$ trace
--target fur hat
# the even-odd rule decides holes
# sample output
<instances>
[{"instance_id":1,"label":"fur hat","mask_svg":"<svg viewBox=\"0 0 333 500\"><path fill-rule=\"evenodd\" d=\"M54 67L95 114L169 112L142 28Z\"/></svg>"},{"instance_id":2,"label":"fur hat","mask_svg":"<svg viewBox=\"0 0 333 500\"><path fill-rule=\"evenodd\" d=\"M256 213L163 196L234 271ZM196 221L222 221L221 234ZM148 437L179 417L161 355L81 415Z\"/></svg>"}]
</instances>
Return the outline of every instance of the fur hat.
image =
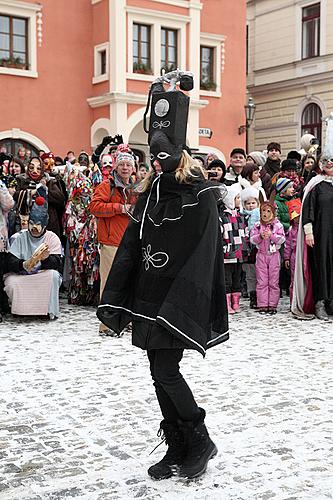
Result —
<instances>
[{"instance_id":1,"label":"fur hat","mask_svg":"<svg viewBox=\"0 0 333 500\"><path fill-rule=\"evenodd\" d=\"M246 158L246 154L244 149L242 148L235 148L231 151L230 156L230 158L237 154L240 154L244 156L244 158Z\"/></svg>"},{"instance_id":2,"label":"fur hat","mask_svg":"<svg viewBox=\"0 0 333 500\"><path fill-rule=\"evenodd\" d=\"M301 161L302 157L300 153L299 152L295 150L290 150L287 155L287 159L293 159L291 160Z\"/></svg>"},{"instance_id":3,"label":"fur hat","mask_svg":"<svg viewBox=\"0 0 333 500\"><path fill-rule=\"evenodd\" d=\"M250 153L249 154L248 156L252 158L255 163L260 167L263 167L266 161L266 157L263 152L258 151L254 151Z\"/></svg>"},{"instance_id":4,"label":"fur hat","mask_svg":"<svg viewBox=\"0 0 333 500\"><path fill-rule=\"evenodd\" d=\"M286 177L282 177L278 179L276 183L276 187L275 188L277 193L281 193L285 191L288 188L293 185L293 180L290 179Z\"/></svg>"},{"instance_id":5,"label":"fur hat","mask_svg":"<svg viewBox=\"0 0 333 500\"><path fill-rule=\"evenodd\" d=\"M243 206L244 204L248 199L253 198L257 200L259 200L259 190L253 187L250 187L243 189L241 193L241 201Z\"/></svg>"},{"instance_id":6,"label":"fur hat","mask_svg":"<svg viewBox=\"0 0 333 500\"><path fill-rule=\"evenodd\" d=\"M223 177L225 176L226 172L226 166L223 161L218 159L214 159L209 165L209 170L213 168L220 167L223 171Z\"/></svg>"},{"instance_id":7,"label":"fur hat","mask_svg":"<svg viewBox=\"0 0 333 500\"><path fill-rule=\"evenodd\" d=\"M297 164L295 159L286 159L282 161L281 166L281 171L297 171Z\"/></svg>"},{"instance_id":8,"label":"fur hat","mask_svg":"<svg viewBox=\"0 0 333 500\"><path fill-rule=\"evenodd\" d=\"M268 153L269 151L274 149L279 151L281 154L281 145L279 143L275 142L271 142L267 145L267 149Z\"/></svg>"}]
</instances>

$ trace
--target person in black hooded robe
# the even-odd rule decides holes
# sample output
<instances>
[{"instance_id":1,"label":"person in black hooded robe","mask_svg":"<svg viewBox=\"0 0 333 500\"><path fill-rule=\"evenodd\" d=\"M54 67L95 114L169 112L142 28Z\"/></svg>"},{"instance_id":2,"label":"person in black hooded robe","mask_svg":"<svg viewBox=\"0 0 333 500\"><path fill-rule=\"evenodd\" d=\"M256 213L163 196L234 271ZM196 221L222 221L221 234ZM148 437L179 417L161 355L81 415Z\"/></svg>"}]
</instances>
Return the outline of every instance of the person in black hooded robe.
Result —
<instances>
[{"instance_id":1,"label":"person in black hooded robe","mask_svg":"<svg viewBox=\"0 0 333 500\"><path fill-rule=\"evenodd\" d=\"M149 468L148 474L157 480L171 477L177 466L182 477L193 478L199 476L206 471L208 460L217 454L217 448L210 438L204 423L205 411L199 408L189 387L179 371L179 364L186 349L195 349L205 357L206 350L228 339L228 324L223 265L223 247L216 198L213 191L221 192L219 185L205 180L200 169L181 145L174 145L163 131L155 131L150 142L151 157L154 168L145 181L145 190L139 197L131 220L120 245L107 281L97 315L102 322L119 334L132 320L132 341L134 345L146 350L157 397L163 417L160 427L163 431L168 449L162 460Z\"/></svg>"}]
</instances>

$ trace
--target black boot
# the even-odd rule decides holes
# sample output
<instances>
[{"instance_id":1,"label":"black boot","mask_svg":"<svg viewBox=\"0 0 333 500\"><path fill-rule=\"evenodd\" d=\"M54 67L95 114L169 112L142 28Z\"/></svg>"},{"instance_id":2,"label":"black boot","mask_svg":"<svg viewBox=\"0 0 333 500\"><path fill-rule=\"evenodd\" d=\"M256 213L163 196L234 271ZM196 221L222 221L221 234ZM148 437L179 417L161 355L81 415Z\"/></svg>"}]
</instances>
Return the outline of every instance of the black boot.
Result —
<instances>
[{"instance_id":1,"label":"black boot","mask_svg":"<svg viewBox=\"0 0 333 500\"><path fill-rule=\"evenodd\" d=\"M257 307L257 296L256 291L251 291L250 294L250 308L252 309L256 309Z\"/></svg>"},{"instance_id":2,"label":"black boot","mask_svg":"<svg viewBox=\"0 0 333 500\"><path fill-rule=\"evenodd\" d=\"M200 409L200 417L195 421L184 421L180 424L184 434L187 447L187 454L180 468L180 476L190 479L198 477L202 475L206 471L208 462L212 458L217 454L217 447L210 438L204 422L205 412L201 407Z\"/></svg>"},{"instance_id":3,"label":"black boot","mask_svg":"<svg viewBox=\"0 0 333 500\"><path fill-rule=\"evenodd\" d=\"M163 420L160 425L158 436L162 436L168 446L166 454L161 461L151 466L148 470L148 474L153 478L158 480L170 478L179 465L180 466L184 459L186 451L184 436L179 427L177 422L168 422Z\"/></svg>"}]
</instances>

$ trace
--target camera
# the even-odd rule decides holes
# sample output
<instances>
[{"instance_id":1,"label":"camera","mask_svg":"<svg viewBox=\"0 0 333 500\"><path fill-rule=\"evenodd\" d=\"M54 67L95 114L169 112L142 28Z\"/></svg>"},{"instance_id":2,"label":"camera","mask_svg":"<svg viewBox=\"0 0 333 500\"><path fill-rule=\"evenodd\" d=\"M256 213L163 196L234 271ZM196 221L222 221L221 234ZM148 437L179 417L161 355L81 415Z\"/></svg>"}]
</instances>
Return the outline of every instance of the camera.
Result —
<instances>
[{"instance_id":1,"label":"camera","mask_svg":"<svg viewBox=\"0 0 333 500\"><path fill-rule=\"evenodd\" d=\"M213 171L208 171L208 179L212 179L213 177L213 179L217 177L218 173Z\"/></svg>"}]
</instances>

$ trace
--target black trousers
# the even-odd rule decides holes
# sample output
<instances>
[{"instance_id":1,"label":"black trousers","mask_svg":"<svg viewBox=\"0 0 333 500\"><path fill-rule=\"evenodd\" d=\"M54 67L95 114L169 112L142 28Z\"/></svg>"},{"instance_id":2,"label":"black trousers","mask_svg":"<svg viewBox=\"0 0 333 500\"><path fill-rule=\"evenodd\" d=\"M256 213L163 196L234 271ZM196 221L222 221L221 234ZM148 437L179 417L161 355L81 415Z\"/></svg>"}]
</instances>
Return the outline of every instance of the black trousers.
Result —
<instances>
[{"instance_id":1,"label":"black trousers","mask_svg":"<svg viewBox=\"0 0 333 500\"><path fill-rule=\"evenodd\" d=\"M239 292L241 291L241 280L242 264L239 262L235 263L228 263L224 265L225 276L225 280L226 292L227 294Z\"/></svg>"},{"instance_id":2,"label":"black trousers","mask_svg":"<svg viewBox=\"0 0 333 500\"><path fill-rule=\"evenodd\" d=\"M190 421L196 419L200 413L196 402L190 389L179 370L179 364L183 356L183 349L154 349L147 351L152 379L153 379L156 393L163 417L166 421L175 421L178 419Z\"/></svg>"}]
</instances>

